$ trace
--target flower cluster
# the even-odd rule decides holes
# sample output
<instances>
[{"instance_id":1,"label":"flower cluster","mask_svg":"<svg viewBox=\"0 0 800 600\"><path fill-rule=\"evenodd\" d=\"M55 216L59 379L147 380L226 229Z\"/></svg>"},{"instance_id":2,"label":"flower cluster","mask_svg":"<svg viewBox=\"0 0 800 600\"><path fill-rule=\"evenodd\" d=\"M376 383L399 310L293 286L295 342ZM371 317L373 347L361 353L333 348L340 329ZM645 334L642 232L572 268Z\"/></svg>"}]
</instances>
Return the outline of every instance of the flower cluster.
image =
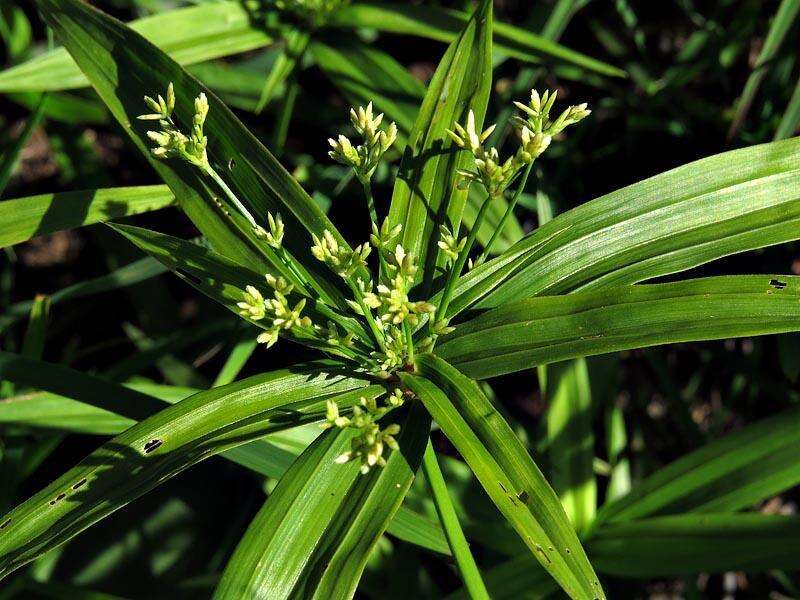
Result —
<instances>
[{"instance_id":1,"label":"flower cluster","mask_svg":"<svg viewBox=\"0 0 800 600\"><path fill-rule=\"evenodd\" d=\"M397 126L393 121L386 130L380 129L384 114L373 115L373 107L371 101L366 108L360 107L350 110L350 117L353 126L362 139L362 144L354 146L345 135L339 135L337 139L329 138L329 143L332 148L328 155L338 162L352 167L358 178L362 181L366 181L370 179L384 154L394 142L397 136Z\"/></svg>"},{"instance_id":2,"label":"flower cluster","mask_svg":"<svg viewBox=\"0 0 800 600\"><path fill-rule=\"evenodd\" d=\"M578 122L590 114L586 103L566 108L557 119L551 121L549 115L558 93L546 91L541 97L536 90L532 90L529 104L513 103L526 114L526 118L514 117L514 123L517 127L520 144L516 152L510 157L502 161L496 148L485 148L484 144L495 128L494 124L482 132L477 131L474 113L470 109L465 126L454 123L454 130L446 131L459 147L469 150L473 156L473 168L459 170L464 185L474 182L480 183L490 197L497 197L505 191L521 168L532 163L549 147L553 136L561 132L567 127Z\"/></svg>"},{"instance_id":3,"label":"flower cluster","mask_svg":"<svg viewBox=\"0 0 800 600\"><path fill-rule=\"evenodd\" d=\"M273 297L266 299L258 289L252 285L248 285L243 293L243 300L236 304L241 315L253 321L260 321L266 318L270 318L271 322L264 332L257 337L258 342L263 343L270 347L277 342L281 331L286 331L304 329L309 330L312 326L311 318L305 316L301 316L307 300L303 297L291 308L286 297L293 292L294 286L286 281L283 277L276 277L268 273L265 277L267 282L273 288Z\"/></svg>"},{"instance_id":4,"label":"flower cluster","mask_svg":"<svg viewBox=\"0 0 800 600\"><path fill-rule=\"evenodd\" d=\"M402 390L397 389L388 396L386 405L378 405L376 398L361 397L359 406L355 406L351 417L341 416L337 404L329 400L327 404L327 420L320 426L324 429L336 427L341 429L350 428L358 431L357 435L352 438L350 450L337 457L336 462L341 463L352 461L359 461L361 473L366 475L373 466L385 466L386 462L383 456L385 446L396 451L398 447L395 437L400 431L400 426L396 424L390 424L382 428L378 422L387 412L400 406L404 400Z\"/></svg>"},{"instance_id":5,"label":"flower cluster","mask_svg":"<svg viewBox=\"0 0 800 600\"><path fill-rule=\"evenodd\" d=\"M153 155L161 159L179 157L204 170L208 168L209 164L206 150L208 141L203 130L209 107L205 94L201 93L195 100L194 106L195 112L192 121L192 128L190 134L186 135L179 130L172 118L175 105L174 85L170 83L167 90L166 99L159 94L155 100L148 96L144 97L145 103L154 113L140 115L138 119L148 121L158 121L160 131L147 131L148 137L158 145L152 149Z\"/></svg>"}]
</instances>

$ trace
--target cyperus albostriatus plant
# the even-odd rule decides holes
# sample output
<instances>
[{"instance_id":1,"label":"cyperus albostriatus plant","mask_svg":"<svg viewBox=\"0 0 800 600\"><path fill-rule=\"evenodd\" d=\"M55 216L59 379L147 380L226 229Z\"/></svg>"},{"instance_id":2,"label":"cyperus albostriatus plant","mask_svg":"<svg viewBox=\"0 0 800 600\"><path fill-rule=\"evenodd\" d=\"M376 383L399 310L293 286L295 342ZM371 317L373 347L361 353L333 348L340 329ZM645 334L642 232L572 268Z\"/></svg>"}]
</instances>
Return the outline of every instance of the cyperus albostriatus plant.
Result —
<instances>
[{"instance_id":1,"label":"cyperus albostriatus plant","mask_svg":"<svg viewBox=\"0 0 800 600\"><path fill-rule=\"evenodd\" d=\"M487 207L494 199L504 194L521 171L522 176L502 221L511 213L536 160L550 145L552 137L590 114L586 104L567 107L555 120L549 118L557 93L531 91L529 104L515 103L526 117L515 117L519 146L512 156L501 162L497 148L483 146L495 125L479 132L474 112L469 109L465 125L457 123L447 132L457 146L471 153L473 168L459 170L463 189L476 182L487 196L469 235L460 239L444 224L438 246L450 261L444 290L437 302L409 299L419 267L413 255L397 242L403 228L386 220L380 225L371 188L371 179L382 158L398 137L395 122L382 129L384 114L374 114L372 103L349 110L351 122L361 141L356 146L344 135L329 139L331 159L351 167L364 190L371 228L370 240L352 248L343 246L327 229L319 236L312 234L311 253L344 281L353 296L346 301L352 311L345 315L335 306L324 307L330 317L326 323L316 323L302 313L307 301L305 297L296 298L295 286L282 277L267 272L264 277L272 295L262 292L262 285L255 280L242 291L242 300L236 304L240 314L266 328L257 340L270 348L282 335L353 363L351 367L397 385L396 370L414 368L415 353L432 351L437 337L455 330L439 314L445 316L453 291L471 251ZM281 262L302 283L308 283L297 260L282 245L285 230L281 214L267 213L267 228L259 224L209 162L207 152L208 139L202 129L208 114L208 101L203 93L195 99L190 134L183 134L173 117L175 103L174 88L170 82L165 97L145 97L146 105L155 112L138 116L140 120L157 121L160 129L146 134L156 145L151 151L156 158L184 160L209 176L252 225L254 234L276 252ZM344 460L360 460L362 474L375 465L385 466L384 447L397 449L395 438L401 427L393 423L382 428L376 422L392 408L400 407L405 393L396 387L386 406L379 406L375 399L362 398L351 418L340 416L335 403L328 402L326 427L347 427L357 429L360 434L352 439L350 450L339 457ZM371 335L369 339L341 331L336 323L347 319L363 320ZM378 263L373 266L367 261L374 247ZM493 240L489 241L479 261L484 260Z\"/></svg>"}]
</instances>

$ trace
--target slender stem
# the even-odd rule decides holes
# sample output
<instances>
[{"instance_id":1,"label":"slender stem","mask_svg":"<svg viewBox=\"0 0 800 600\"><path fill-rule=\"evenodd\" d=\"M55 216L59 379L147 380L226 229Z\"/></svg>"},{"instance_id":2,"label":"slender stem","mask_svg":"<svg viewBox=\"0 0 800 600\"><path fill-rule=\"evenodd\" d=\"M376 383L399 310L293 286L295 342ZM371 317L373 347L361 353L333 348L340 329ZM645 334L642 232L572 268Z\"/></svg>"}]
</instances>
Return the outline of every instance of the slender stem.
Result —
<instances>
[{"instance_id":1,"label":"slender stem","mask_svg":"<svg viewBox=\"0 0 800 600\"><path fill-rule=\"evenodd\" d=\"M488 256L493 244L503 231L525 187L533 165L533 161L527 165L520 182L498 226L494 231L478 260L479 263L484 261Z\"/></svg>"},{"instance_id":2,"label":"slender stem","mask_svg":"<svg viewBox=\"0 0 800 600\"><path fill-rule=\"evenodd\" d=\"M413 339L411 328L408 322L404 320L402 324L402 328L405 336L407 348L407 361L409 364L413 364L415 357Z\"/></svg>"},{"instance_id":3,"label":"slender stem","mask_svg":"<svg viewBox=\"0 0 800 600\"><path fill-rule=\"evenodd\" d=\"M375 339L382 351L386 352L386 347L384 337L377 325L371 311L367 305L366 305L361 291L355 283L348 278L345 278L354 296L356 302L361 309Z\"/></svg>"},{"instance_id":4,"label":"slender stem","mask_svg":"<svg viewBox=\"0 0 800 600\"><path fill-rule=\"evenodd\" d=\"M363 186L371 221L376 227L380 227L371 187L371 183L369 179L362 179L361 181ZM383 276L388 273L388 267L383 252L382 248L377 248L377 251L379 263L379 283Z\"/></svg>"},{"instance_id":5,"label":"slender stem","mask_svg":"<svg viewBox=\"0 0 800 600\"><path fill-rule=\"evenodd\" d=\"M449 273L437 312L437 317L441 319L445 319L447 315L447 310L457 281L465 264L476 239L478 231L485 217L486 212L493 197L488 196L484 201L479 211L473 226L469 233L464 247L460 253Z\"/></svg>"},{"instance_id":6,"label":"slender stem","mask_svg":"<svg viewBox=\"0 0 800 600\"><path fill-rule=\"evenodd\" d=\"M470 597L474 599L489 600L489 596L464 534L462 530L434 451L428 439L422 462L423 471L430 487L438 516L462 579Z\"/></svg>"},{"instance_id":7,"label":"slender stem","mask_svg":"<svg viewBox=\"0 0 800 600\"><path fill-rule=\"evenodd\" d=\"M243 205L235 194L226 183L218 174L213 167L209 165L204 168L204 172L212 178L222 190L228 198L247 219L254 228L259 226L247 208Z\"/></svg>"},{"instance_id":8,"label":"slender stem","mask_svg":"<svg viewBox=\"0 0 800 600\"><path fill-rule=\"evenodd\" d=\"M362 179L361 181L363 186L367 202L367 206L370 214L371 221L377 225L379 224L373 196L371 188L371 184L369 179Z\"/></svg>"}]
</instances>

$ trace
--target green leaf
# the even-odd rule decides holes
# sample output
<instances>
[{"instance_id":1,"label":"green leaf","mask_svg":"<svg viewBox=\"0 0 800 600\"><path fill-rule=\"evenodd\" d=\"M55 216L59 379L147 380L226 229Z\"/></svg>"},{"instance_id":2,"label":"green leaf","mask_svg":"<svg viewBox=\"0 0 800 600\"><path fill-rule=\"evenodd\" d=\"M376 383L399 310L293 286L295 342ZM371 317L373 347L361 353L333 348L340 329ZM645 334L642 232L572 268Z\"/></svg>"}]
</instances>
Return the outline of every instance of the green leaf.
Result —
<instances>
[{"instance_id":1,"label":"green leaf","mask_svg":"<svg viewBox=\"0 0 800 600\"><path fill-rule=\"evenodd\" d=\"M305 267L310 293L334 305L345 306L342 281L310 255L310 232L321 234L326 228L338 236L334 227L317 205L270 153L219 100L168 56L125 25L78 0L36 0L45 19L87 76L102 100L175 195L181 207L219 253L260 273L271 272L296 280L269 247L256 237L246 218L195 168L179 160L157 161L150 153L151 141L146 137L147 123L133 118L144 111L143 94L163 93L172 81L177 99L174 116L185 128L194 113L194 98L203 92L207 95L210 108L205 130L209 140L209 159L257 221L266 223L267 212L280 212L286 224L285 246Z\"/></svg>"},{"instance_id":2,"label":"green leaf","mask_svg":"<svg viewBox=\"0 0 800 600\"><path fill-rule=\"evenodd\" d=\"M800 420L800 410L791 410L747 426L686 455L659 470L633 488L630 493L604 506L597 516L597 525L609 522L621 522L652 516L685 513L717 513L737 511L754 505L800 483L800 450L796 441Z\"/></svg>"},{"instance_id":3,"label":"green leaf","mask_svg":"<svg viewBox=\"0 0 800 600\"><path fill-rule=\"evenodd\" d=\"M354 404L367 382L333 374L324 368L328 365L301 367L259 375L230 385L199 393L159 412L132 427L104 445L77 466L0 519L0 578L59 544L148 491L163 481L205 458L270 433L322 418L325 410L325 399L335 398L345 407Z\"/></svg>"},{"instance_id":4,"label":"green leaf","mask_svg":"<svg viewBox=\"0 0 800 600\"><path fill-rule=\"evenodd\" d=\"M111 226L141 249L154 257L188 283L238 315L237 302L241 301L242 294L248 285L264 288L260 283L263 279L263 274L259 274L222 256L206 248L178 238L141 228L121 225ZM360 323L354 319L341 317L327 312L320 314L317 309L324 310L324 306L318 305L313 298L305 312L318 322L322 322L331 317L348 330L358 334L363 339L368 339L369 335ZM247 320L254 325L265 328L265 322Z\"/></svg>"},{"instance_id":5,"label":"green leaf","mask_svg":"<svg viewBox=\"0 0 800 600\"><path fill-rule=\"evenodd\" d=\"M761 84L771 65L775 56L782 44L785 37L791 28L800 10L800 2L796 0L782 0L774 17L772 23L762 46L754 68L747 80L743 91L737 103L735 112L728 133L728 138L732 139L743 123Z\"/></svg>"},{"instance_id":6,"label":"green leaf","mask_svg":"<svg viewBox=\"0 0 800 600\"><path fill-rule=\"evenodd\" d=\"M185 388L144 383L128 383L123 387L86 374L40 361L24 360L10 353L5 355L0 354L0 377L7 376L20 385L34 387L48 391L21 394L4 400L0 407L0 423L29 426L39 429L103 435L115 435L136 424L136 418L125 418L122 414L133 414L132 410L143 404L153 415L164 407L156 399L173 404L198 391ZM268 477L279 478L304 447L294 446L290 452L275 445L276 433L265 439L256 440L223 452L224 457L249 469ZM450 554L447 543L440 526L405 507L400 507L389 526L389 532L401 539L442 554ZM377 394L384 388L374 385L361 389L361 395ZM15 368L3 370L3 359L16 363Z\"/></svg>"},{"instance_id":7,"label":"green leaf","mask_svg":"<svg viewBox=\"0 0 800 600\"><path fill-rule=\"evenodd\" d=\"M132 21L128 26L168 54L177 62L188 65L255 49L272 43L272 38L263 28L258 26L242 3L230 1L213 3L179 9ZM63 90L83 87L89 85L87 78L65 49L59 48L38 56L33 59L0 72L0 92Z\"/></svg>"},{"instance_id":8,"label":"green leaf","mask_svg":"<svg viewBox=\"0 0 800 600\"><path fill-rule=\"evenodd\" d=\"M789 241L800 237L800 137L727 152L696 161L616 191L559 215L522 240L499 257L472 271L460 279L451 308L451 315L470 307L489 308L532 295L555 295L583 288L630 284L692 268L728 255Z\"/></svg>"},{"instance_id":9,"label":"green leaf","mask_svg":"<svg viewBox=\"0 0 800 600\"><path fill-rule=\"evenodd\" d=\"M800 566L800 517L759 514L740 514L728 515L710 514L706 515L685 515L654 518L628 523L610 524L600 529L588 544L590 555L600 571L611 575L642 578L663 577L704 572L717 573L731 571L762 572L774 569L797 570Z\"/></svg>"},{"instance_id":10,"label":"green leaf","mask_svg":"<svg viewBox=\"0 0 800 600\"><path fill-rule=\"evenodd\" d=\"M525 299L490 311L460 325L438 345L437 353L471 377L486 378L571 358L670 343L781 333L800 330L800 278L791 276L748 275L704 278L673 283L615 287L603 290ZM493 345L486 345L487 339L493 339Z\"/></svg>"},{"instance_id":11,"label":"green leaf","mask_svg":"<svg viewBox=\"0 0 800 600\"><path fill-rule=\"evenodd\" d=\"M416 366L420 376L400 373L401 379L422 401L435 420L465 460L494 503L519 534L534 556L573 598L597 599L605 597L596 576L556 495L510 427L481 391L477 384L437 357L430 355L418 357Z\"/></svg>"},{"instance_id":12,"label":"green leaf","mask_svg":"<svg viewBox=\"0 0 800 600\"><path fill-rule=\"evenodd\" d=\"M347 450L354 434L353 430L330 430L318 438L298 459L281 479L240 542L224 573L215 593L215 598L252 597L279 598L352 598L370 552L400 504L420 463L427 439L430 420L421 405L413 404L397 422L396 412L386 418L401 425L398 441L401 449L388 455L386 467L373 469L366 475L361 475L357 463L335 464L334 459Z\"/></svg>"},{"instance_id":13,"label":"green leaf","mask_svg":"<svg viewBox=\"0 0 800 600\"><path fill-rule=\"evenodd\" d=\"M0 201L0 248L20 243L39 235L43 235L66 229L72 229L107 220L157 210L173 204L176 199L166 185L143 186L99 189L39 195Z\"/></svg>"},{"instance_id":14,"label":"green leaf","mask_svg":"<svg viewBox=\"0 0 800 600\"><path fill-rule=\"evenodd\" d=\"M492 74L491 62L492 2L484 0L457 39L450 46L441 61L430 83L406 147L395 184L388 218L392 225L399 224L403 225L402 246L417 257L425 278L422 285L429 289L438 264L439 250L437 245L439 224L446 224L456 229L460 221L467 192L456 189L457 169L464 165L467 153L461 151L446 134L446 129L452 128L455 121L464 122L469 109L474 111L477 125L482 123L488 101Z\"/></svg>"},{"instance_id":15,"label":"green leaf","mask_svg":"<svg viewBox=\"0 0 800 600\"><path fill-rule=\"evenodd\" d=\"M429 5L419 6L408 4L387 2L359 1L335 12L328 24L337 27L366 27L392 33L424 37L449 43L456 38L470 16L460 11L448 10ZM625 77L625 71L571 50L526 30L507 24L497 22L494 28L494 42L497 50L524 61L535 62L550 59L578 66L590 71L612 76Z\"/></svg>"},{"instance_id":16,"label":"green leaf","mask_svg":"<svg viewBox=\"0 0 800 600\"><path fill-rule=\"evenodd\" d=\"M576 530L582 531L594 520L597 497L597 492L593 469L594 445L591 389L586 362L582 357L571 361L558 363L548 367L546 393L548 401L547 421L548 454L551 473L550 480Z\"/></svg>"}]
</instances>

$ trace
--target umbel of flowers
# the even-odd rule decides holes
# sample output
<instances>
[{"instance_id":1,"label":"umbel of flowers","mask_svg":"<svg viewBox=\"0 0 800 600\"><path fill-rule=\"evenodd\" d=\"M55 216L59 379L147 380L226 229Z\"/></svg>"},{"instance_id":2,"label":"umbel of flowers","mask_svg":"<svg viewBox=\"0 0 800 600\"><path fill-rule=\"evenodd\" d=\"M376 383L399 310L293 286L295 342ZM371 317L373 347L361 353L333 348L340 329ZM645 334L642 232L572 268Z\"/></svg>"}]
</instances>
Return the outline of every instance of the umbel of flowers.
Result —
<instances>
[{"instance_id":1,"label":"umbel of flowers","mask_svg":"<svg viewBox=\"0 0 800 600\"><path fill-rule=\"evenodd\" d=\"M282 276L267 272L263 281L248 284L235 308L241 315L264 329L257 339L270 348L283 336L351 362L354 369L375 376L392 390L382 402L364 397L349 416L340 414L337 404L328 402L326 427L355 429L350 450L341 456L338 462L359 461L362 473L385 464L384 449L396 449L397 423L384 424L386 415L403 403L404 392L391 386L393 372L411 365L417 352L432 351L438 337L453 330L447 319L447 309L457 282L465 268L489 203L504 195L515 181L519 181L497 229L471 267L484 261L510 215L526 183L534 162L550 145L554 136L591 114L586 104L569 106L554 119L550 115L557 93L531 91L529 103L514 102L523 113L513 119L519 143L514 153L503 161L497 148L485 146L496 126L479 131L473 111L469 110L464 124L455 123L448 133L457 147L471 153L471 167L459 171L461 187L478 184L487 195L467 237L442 225L437 246L447 259L448 270L443 290L436 303L426 300L410 300L419 265L415 256L398 243L402 226L379 221L371 188L371 177L398 135L395 122L384 126L384 114L375 115L372 104L350 110L350 121L359 139L355 144L344 134L329 140L331 159L350 167L363 188L371 224L368 241L350 248L328 230L309 238L310 253L344 281L351 292L347 311L317 299L315 315L324 315L325 322L315 322L304 312L308 297ZM281 264L301 286L307 282L304 270L283 244L285 227L280 214L267 214L267 223L259 224L209 162L204 127L209 108L205 94L196 97L188 135L182 132L174 118L175 94L171 83L165 97L144 97L151 112L138 119L157 122L159 128L146 134L156 145L151 151L156 158L185 160L211 179L248 221L256 237L273 250ZM361 322L356 331L344 324Z\"/></svg>"}]
</instances>

